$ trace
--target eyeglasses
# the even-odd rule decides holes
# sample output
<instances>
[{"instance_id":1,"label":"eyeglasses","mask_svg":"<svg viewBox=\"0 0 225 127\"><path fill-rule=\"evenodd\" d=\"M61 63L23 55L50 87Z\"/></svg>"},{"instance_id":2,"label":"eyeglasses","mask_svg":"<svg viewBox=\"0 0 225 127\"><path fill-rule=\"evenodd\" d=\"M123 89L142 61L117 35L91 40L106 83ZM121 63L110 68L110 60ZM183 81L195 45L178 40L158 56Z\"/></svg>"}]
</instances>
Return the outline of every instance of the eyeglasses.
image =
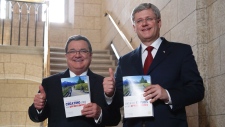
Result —
<instances>
[{"instance_id":1,"label":"eyeglasses","mask_svg":"<svg viewBox=\"0 0 225 127\"><path fill-rule=\"evenodd\" d=\"M134 21L134 23L139 25L144 23L146 21L148 23L154 22L152 21L157 19L155 18L148 17L144 19L139 19L136 21Z\"/></svg>"},{"instance_id":2,"label":"eyeglasses","mask_svg":"<svg viewBox=\"0 0 225 127\"><path fill-rule=\"evenodd\" d=\"M77 50L79 51L73 50L71 50L66 53L69 54L75 54L80 53L78 54L84 55L88 53L90 51L86 50L82 49L84 50Z\"/></svg>"}]
</instances>

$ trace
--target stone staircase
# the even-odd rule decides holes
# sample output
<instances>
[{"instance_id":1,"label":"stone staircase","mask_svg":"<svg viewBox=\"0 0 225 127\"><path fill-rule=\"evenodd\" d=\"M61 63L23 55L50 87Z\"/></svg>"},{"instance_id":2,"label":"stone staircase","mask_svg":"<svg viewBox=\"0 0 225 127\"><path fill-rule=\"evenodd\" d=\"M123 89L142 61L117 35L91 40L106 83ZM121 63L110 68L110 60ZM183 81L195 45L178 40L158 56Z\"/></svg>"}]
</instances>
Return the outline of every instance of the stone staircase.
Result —
<instances>
[{"instance_id":1,"label":"stone staircase","mask_svg":"<svg viewBox=\"0 0 225 127\"><path fill-rule=\"evenodd\" d=\"M91 63L90 68L93 72L106 77L107 76L109 76L108 69L110 66L114 71L116 67L116 63L115 56L114 56L110 54L110 50L93 50L92 62ZM50 73L51 75L54 74L64 71L66 68L67 70L67 65L66 61L64 48L60 48L52 47L50 49Z\"/></svg>"}]
</instances>

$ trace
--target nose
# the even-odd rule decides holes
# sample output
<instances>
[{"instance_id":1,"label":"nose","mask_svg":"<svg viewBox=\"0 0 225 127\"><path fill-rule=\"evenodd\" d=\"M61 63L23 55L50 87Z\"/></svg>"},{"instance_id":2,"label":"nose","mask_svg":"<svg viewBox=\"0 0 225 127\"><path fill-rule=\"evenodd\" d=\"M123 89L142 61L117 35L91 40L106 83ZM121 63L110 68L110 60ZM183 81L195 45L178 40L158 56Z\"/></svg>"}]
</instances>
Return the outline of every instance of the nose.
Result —
<instances>
[{"instance_id":1,"label":"nose","mask_svg":"<svg viewBox=\"0 0 225 127\"><path fill-rule=\"evenodd\" d=\"M145 18L142 22L142 25L146 26L145 25L147 24L147 20Z\"/></svg>"}]
</instances>

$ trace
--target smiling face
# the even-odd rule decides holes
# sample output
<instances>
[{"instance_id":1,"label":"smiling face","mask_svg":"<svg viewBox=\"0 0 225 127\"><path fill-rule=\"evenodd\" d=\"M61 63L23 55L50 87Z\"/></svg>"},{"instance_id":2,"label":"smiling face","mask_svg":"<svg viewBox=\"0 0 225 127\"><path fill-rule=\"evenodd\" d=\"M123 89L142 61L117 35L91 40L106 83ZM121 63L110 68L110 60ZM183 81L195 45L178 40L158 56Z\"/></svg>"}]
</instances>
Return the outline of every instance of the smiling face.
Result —
<instances>
[{"instance_id":1,"label":"smiling face","mask_svg":"<svg viewBox=\"0 0 225 127\"><path fill-rule=\"evenodd\" d=\"M152 10L153 9L147 9L143 10L134 14L134 22L133 26L134 30L137 34L139 38L142 42L143 43L147 46L151 45L155 40L159 38L161 24L161 20L156 18L156 16Z\"/></svg>"},{"instance_id":2,"label":"smiling face","mask_svg":"<svg viewBox=\"0 0 225 127\"><path fill-rule=\"evenodd\" d=\"M68 47L67 52L65 56L67 61L67 64L70 70L71 71L78 75L82 74L83 72L87 70L91 62L92 58L92 54L89 50L87 42L86 42L83 40L72 40L68 45Z\"/></svg>"}]
</instances>

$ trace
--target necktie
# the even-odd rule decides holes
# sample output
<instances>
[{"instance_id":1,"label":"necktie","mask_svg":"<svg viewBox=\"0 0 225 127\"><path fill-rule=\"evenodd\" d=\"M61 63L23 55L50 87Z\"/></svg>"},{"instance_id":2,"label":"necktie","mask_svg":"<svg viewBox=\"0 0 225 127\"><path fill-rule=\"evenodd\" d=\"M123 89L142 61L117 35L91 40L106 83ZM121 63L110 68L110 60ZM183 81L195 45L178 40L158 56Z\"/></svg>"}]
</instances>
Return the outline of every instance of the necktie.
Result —
<instances>
[{"instance_id":1,"label":"necktie","mask_svg":"<svg viewBox=\"0 0 225 127\"><path fill-rule=\"evenodd\" d=\"M145 60L144 67L144 74L147 74L149 68L152 62L153 58L151 52L152 51L154 47L150 46L149 45L146 49L148 52L148 54Z\"/></svg>"}]
</instances>

